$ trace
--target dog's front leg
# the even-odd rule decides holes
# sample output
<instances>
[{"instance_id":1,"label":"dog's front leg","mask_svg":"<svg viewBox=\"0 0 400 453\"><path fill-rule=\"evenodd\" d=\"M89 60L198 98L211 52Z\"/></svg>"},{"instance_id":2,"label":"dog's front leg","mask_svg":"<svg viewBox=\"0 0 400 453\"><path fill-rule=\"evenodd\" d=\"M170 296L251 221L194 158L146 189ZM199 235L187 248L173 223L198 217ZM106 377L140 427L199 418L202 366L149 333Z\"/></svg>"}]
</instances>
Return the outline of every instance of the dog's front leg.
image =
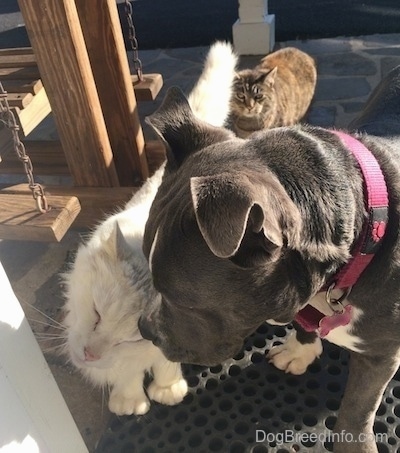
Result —
<instances>
[{"instance_id":1,"label":"dog's front leg","mask_svg":"<svg viewBox=\"0 0 400 453\"><path fill-rule=\"evenodd\" d=\"M334 453L378 453L373 432L374 419L384 391L388 383L395 373L399 365L399 359L366 356L353 352L350 356L349 374L336 425L335 425L333 438L334 444Z\"/></svg>"},{"instance_id":2,"label":"dog's front leg","mask_svg":"<svg viewBox=\"0 0 400 453\"><path fill-rule=\"evenodd\" d=\"M315 332L306 332L300 325L295 322L293 322L294 329L286 340L284 344L272 347L267 356L270 362L279 369L292 374L299 375L304 373L309 365L318 357L319 357L322 351L322 344L320 339Z\"/></svg>"}]
</instances>

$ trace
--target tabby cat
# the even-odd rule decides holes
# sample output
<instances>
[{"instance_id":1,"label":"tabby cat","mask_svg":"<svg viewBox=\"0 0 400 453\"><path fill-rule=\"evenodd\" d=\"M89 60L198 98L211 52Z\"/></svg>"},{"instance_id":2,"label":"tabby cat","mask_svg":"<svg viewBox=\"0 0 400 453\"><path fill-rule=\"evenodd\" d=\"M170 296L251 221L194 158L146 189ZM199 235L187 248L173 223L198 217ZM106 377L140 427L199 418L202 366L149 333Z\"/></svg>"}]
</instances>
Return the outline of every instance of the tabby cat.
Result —
<instances>
[{"instance_id":1,"label":"tabby cat","mask_svg":"<svg viewBox=\"0 0 400 453\"><path fill-rule=\"evenodd\" d=\"M272 53L263 58L260 63L253 69L245 69L238 72L234 82L234 93L231 100L231 119L232 127L237 135L243 138L260 129L291 125L296 123L304 117L310 105L315 90L317 75L315 62L311 56L293 47L288 47Z\"/></svg>"}]
</instances>

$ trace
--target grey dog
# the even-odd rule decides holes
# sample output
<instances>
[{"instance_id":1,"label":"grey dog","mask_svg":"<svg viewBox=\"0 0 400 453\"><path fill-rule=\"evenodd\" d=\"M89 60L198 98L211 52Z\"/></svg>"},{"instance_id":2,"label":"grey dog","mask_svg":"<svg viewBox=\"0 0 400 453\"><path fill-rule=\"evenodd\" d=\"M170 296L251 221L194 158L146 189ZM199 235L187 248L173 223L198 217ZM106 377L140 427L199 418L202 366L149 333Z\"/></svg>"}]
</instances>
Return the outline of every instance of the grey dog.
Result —
<instances>
[{"instance_id":1,"label":"grey dog","mask_svg":"<svg viewBox=\"0 0 400 453\"><path fill-rule=\"evenodd\" d=\"M351 357L348 380L335 430L356 436L363 435L362 442L334 444L337 452L377 452L373 431L374 416L386 386L398 368L400 361L400 249L399 226L400 204L400 67L396 67L374 90L361 114L347 129L374 157L387 189L388 206L371 214L366 206L364 177L359 163L342 137L333 131L307 125L298 125L257 132L245 140L237 138L228 130L209 126L195 118L183 94L176 88L170 89L160 109L148 119L167 147L167 164L164 177L151 209L143 244L156 288L163 296L146 310L139 322L142 335L161 348L167 358L173 361L209 365L216 364L234 355L241 349L244 339L266 320L272 323L286 324L294 321L295 331L285 344L269 350L269 359L280 369L299 374L322 352L321 337L349 349ZM366 227L376 243L360 256L370 255L371 260L349 288L335 287L335 277L350 261ZM298 322L299 312L310 306L322 314L329 324L326 331L307 329Z\"/></svg>"}]
</instances>

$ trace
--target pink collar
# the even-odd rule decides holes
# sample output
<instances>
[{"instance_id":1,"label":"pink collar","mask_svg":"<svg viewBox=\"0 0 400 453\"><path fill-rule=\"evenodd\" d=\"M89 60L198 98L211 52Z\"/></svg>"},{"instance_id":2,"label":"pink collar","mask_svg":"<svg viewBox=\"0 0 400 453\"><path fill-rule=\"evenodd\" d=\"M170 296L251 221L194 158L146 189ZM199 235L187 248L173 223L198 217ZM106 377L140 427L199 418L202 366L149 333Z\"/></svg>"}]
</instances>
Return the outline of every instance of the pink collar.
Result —
<instances>
[{"instance_id":1,"label":"pink collar","mask_svg":"<svg viewBox=\"0 0 400 453\"><path fill-rule=\"evenodd\" d=\"M369 215L364 224L363 229L353 251L350 259L331 280L326 295L327 302L335 313L331 316L325 316L311 305L307 305L297 314L295 321L307 331L317 331L321 337L325 336L333 329L341 325L347 325L351 320L352 305L344 307L341 303L347 296L351 289L370 262L380 246L384 235L388 218L388 192L384 177L377 161L372 153L359 141L344 132L333 130L331 132L339 137L343 143L353 154L357 160L364 178L364 190L365 208ZM344 297L339 300L330 299L330 293L333 288L338 288L344 290Z\"/></svg>"}]
</instances>

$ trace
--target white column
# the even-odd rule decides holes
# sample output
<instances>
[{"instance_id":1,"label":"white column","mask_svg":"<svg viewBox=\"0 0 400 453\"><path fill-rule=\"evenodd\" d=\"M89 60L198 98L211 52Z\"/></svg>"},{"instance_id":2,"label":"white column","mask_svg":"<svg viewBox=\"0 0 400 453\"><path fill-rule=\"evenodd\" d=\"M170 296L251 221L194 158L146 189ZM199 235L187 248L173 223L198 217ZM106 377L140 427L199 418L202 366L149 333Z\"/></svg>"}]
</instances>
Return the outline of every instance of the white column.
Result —
<instances>
[{"instance_id":1,"label":"white column","mask_svg":"<svg viewBox=\"0 0 400 453\"><path fill-rule=\"evenodd\" d=\"M87 453L87 449L65 402L24 315L23 311L12 289L3 267L0 262L0 450L5 453L11 452L26 453Z\"/></svg>"},{"instance_id":2,"label":"white column","mask_svg":"<svg viewBox=\"0 0 400 453\"><path fill-rule=\"evenodd\" d=\"M240 55L264 55L271 52L275 44L275 14L268 15L268 0L239 0L239 18L234 24L232 28L233 38L233 42L236 52Z\"/></svg>"}]
</instances>

